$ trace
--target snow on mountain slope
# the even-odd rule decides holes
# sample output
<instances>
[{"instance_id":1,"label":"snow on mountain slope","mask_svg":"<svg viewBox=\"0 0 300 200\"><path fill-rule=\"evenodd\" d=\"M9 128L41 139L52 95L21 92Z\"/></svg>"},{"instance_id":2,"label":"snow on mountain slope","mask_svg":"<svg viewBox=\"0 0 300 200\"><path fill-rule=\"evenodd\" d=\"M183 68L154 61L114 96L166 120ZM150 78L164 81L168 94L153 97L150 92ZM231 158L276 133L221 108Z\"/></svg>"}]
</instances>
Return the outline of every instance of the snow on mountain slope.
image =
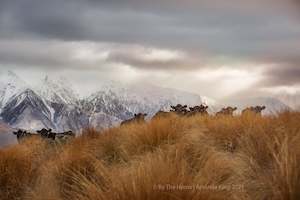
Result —
<instances>
[{"instance_id":1,"label":"snow on mountain slope","mask_svg":"<svg viewBox=\"0 0 300 200\"><path fill-rule=\"evenodd\" d=\"M0 117L7 123L15 127L29 129L51 128L58 131L71 130L75 130L77 131L87 126L89 120L86 114L82 111L78 105L79 98L65 78L55 79L51 80L47 77L41 81L41 83L36 86L30 86L20 79L17 75L12 72L1 73L0 86Z\"/></svg>"},{"instance_id":2,"label":"snow on mountain slope","mask_svg":"<svg viewBox=\"0 0 300 200\"><path fill-rule=\"evenodd\" d=\"M212 100L208 101L208 98L202 97L198 95L173 89L168 88L164 88L152 85L147 84L139 85L122 85L118 83L114 82L104 83L100 88L100 91L90 96L86 101L89 102L95 102L91 104L103 109L94 108L94 111L98 112L102 112L123 120L124 119L132 117L134 113L148 113L148 117L153 116L157 111L162 110L169 110L171 105L182 104L186 104L189 106L199 105L202 103L208 103L209 107L211 103L216 103ZM126 114L121 116L118 113ZM117 108L114 108L115 105L118 105ZM95 101L96 98L99 101Z\"/></svg>"},{"instance_id":3,"label":"snow on mountain slope","mask_svg":"<svg viewBox=\"0 0 300 200\"><path fill-rule=\"evenodd\" d=\"M89 126L89 116L81 109L83 108L76 106L78 105L63 104L55 103L51 103L51 106L54 110L53 122L56 126L56 130L61 131L69 130L78 131Z\"/></svg>"},{"instance_id":4,"label":"snow on mountain slope","mask_svg":"<svg viewBox=\"0 0 300 200\"><path fill-rule=\"evenodd\" d=\"M128 110L124 104L122 104L122 101L117 94L112 91L108 90L106 91L100 91L90 96L84 103L84 107L87 112L91 114L98 113L104 113L122 120L126 119L129 117L133 116L133 113Z\"/></svg>"},{"instance_id":5,"label":"snow on mountain slope","mask_svg":"<svg viewBox=\"0 0 300 200\"><path fill-rule=\"evenodd\" d=\"M61 77L57 79L49 79L47 75L42 81L40 85L35 89L39 94L41 96L47 100L55 103L72 104L76 104L79 98L78 96L73 89L71 85L66 78Z\"/></svg>"},{"instance_id":6,"label":"snow on mountain slope","mask_svg":"<svg viewBox=\"0 0 300 200\"><path fill-rule=\"evenodd\" d=\"M25 91L17 95L13 96L9 102L5 106L2 111L1 116L3 121L14 127L28 129L32 129L34 130L44 128L44 127L49 128L55 128L55 126L51 120L51 111L45 101L33 91L27 88Z\"/></svg>"},{"instance_id":7,"label":"snow on mountain slope","mask_svg":"<svg viewBox=\"0 0 300 200\"><path fill-rule=\"evenodd\" d=\"M1 72L0 75L0 112L6 104L10 99L13 96L25 90L28 86L23 80L14 73L10 71L6 71L8 72Z\"/></svg>"}]
</instances>

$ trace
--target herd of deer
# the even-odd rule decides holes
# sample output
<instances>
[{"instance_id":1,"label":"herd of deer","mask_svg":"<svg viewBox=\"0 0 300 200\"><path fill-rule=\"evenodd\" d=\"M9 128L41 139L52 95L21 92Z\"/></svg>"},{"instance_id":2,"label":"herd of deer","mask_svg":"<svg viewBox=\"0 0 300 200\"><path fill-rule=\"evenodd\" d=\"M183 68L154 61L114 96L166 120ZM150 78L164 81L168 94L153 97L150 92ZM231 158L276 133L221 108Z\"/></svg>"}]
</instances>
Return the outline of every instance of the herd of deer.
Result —
<instances>
[{"instance_id":1,"label":"herd of deer","mask_svg":"<svg viewBox=\"0 0 300 200\"><path fill-rule=\"evenodd\" d=\"M42 129L34 133L28 132L25 130L18 129L20 130L13 132L17 137L19 143L25 138L29 138L36 137L58 141L66 141L70 139L75 137L75 133L71 131L60 133L56 133L49 129ZM204 116L209 114L207 110L208 106L201 104L200 106L196 106L187 108L187 105L179 104L175 106L171 106L171 110L169 112L163 111L159 111L154 115L152 119L163 118L168 116L171 114L175 114L179 116L191 117L197 115ZM133 118L123 121L120 125L128 125L126 124L145 122L145 118L148 114L141 113L135 114ZM248 107L242 111L242 115L249 113L254 113L260 115L262 111L267 107L264 106L257 106L253 107ZM237 110L237 107L225 107L227 108L222 108L222 110L216 113L216 116L233 116L234 111Z\"/></svg>"},{"instance_id":2,"label":"herd of deer","mask_svg":"<svg viewBox=\"0 0 300 200\"><path fill-rule=\"evenodd\" d=\"M154 119L166 117L170 115L171 114L175 114L181 116L189 117L197 115L203 115L201 116L209 115L208 110L207 112L208 106L206 105L201 104L200 106L196 106L187 108L189 106L185 105L178 104L175 106L171 106L171 110L169 112L163 111L159 111L154 115L152 119ZM148 114L140 113L139 114L135 114L133 118L126 120L121 123L121 125L124 125L129 124L135 122L145 122L145 118ZM242 115L244 115L248 113L252 113L256 114L261 115L262 110L263 110L267 107L263 106L258 106L252 107L252 106L247 108L242 111ZM238 107L232 107L228 106L230 107L223 108L218 113L217 111L216 116L233 116L234 111L236 111Z\"/></svg>"},{"instance_id":3,"label":"herd of deer","mask_svg":"<svg viewBox=\"0 0 300 200\"><path fill-rule=\"evenodd\" d=\"M33 138L35 137L40 138L53 140L58 141L65 141L75 137L75 133L74 133L71 131L64 132L62 133L58 133L52 132L52 129L48 129L42 128L44 129L39 130L35 133L27 132L29 131L19 129L18 131L14 131L13 134L15 134L17 137L18 142L20 142L24 140L22 139L29 138Z\"/></svg>"}]
</instances>

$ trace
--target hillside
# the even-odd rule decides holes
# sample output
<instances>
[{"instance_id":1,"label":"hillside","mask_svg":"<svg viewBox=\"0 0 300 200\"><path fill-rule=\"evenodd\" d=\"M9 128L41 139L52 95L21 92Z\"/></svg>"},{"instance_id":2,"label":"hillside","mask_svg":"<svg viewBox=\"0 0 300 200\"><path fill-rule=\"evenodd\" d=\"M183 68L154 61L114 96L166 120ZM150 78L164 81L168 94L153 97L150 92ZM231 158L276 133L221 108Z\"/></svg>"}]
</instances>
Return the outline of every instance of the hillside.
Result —
<instances>
[{"instance_id":1,"label":"hillside","mask_svg":"<svg viewBox=\"0 0 300 200\"><path fill-rule=\"evenodd\" d=\"M292 200L300 199L300 113L291 113L287 112L274 116L267 116L261 117L252 115L232 117L198 117L186 118L174 116L154 120L148 123L136 124L114 128L99 132L88 128L84 134L68 144L61 146L54 146L44 141L37 140L30 140L10 148L0 150L0 192L1 200L27 199L36 200L48 199L63 200L75 199L80 200L119 200L123 199L140 200L190 199L217 200L287 199Z\"/></svg>"}]
</instances>

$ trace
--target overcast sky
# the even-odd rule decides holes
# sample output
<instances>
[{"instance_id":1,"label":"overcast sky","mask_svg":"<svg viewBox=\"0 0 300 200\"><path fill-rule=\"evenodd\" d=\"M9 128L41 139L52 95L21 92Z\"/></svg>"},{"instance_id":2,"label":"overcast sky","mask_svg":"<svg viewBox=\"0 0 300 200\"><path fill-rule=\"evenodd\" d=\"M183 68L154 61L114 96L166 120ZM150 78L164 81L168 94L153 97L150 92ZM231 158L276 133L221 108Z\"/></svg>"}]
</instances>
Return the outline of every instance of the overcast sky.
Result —
<instances>
[{"instance_id":1,"label":"overcast sky","mask_svg":"<svg viewBox=\"0 0 300 200\"><path fill-rule=\"evenodd\" d=\"M47 74L54 76L67 76L83 94L97 89L97 82L105 80L139 83L145 82L189 91L219 99L231 97L261 95L265 92L274 92L285 90L291 92L300 91L300 2L295 0L161 0L24 0L0 0L0 67L2 71L9 69L15 72L24 78L33 82Z\"/></svg>"}]
</instances>

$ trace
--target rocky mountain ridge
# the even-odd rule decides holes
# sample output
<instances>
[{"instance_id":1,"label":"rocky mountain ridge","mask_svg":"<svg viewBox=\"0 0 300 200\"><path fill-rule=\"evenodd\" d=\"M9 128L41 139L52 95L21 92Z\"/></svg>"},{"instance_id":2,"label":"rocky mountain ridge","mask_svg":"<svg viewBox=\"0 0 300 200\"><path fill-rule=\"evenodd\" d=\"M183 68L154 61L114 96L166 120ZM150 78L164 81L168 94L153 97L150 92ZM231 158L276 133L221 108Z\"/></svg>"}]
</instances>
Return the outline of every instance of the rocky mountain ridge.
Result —
<instances>
[{"instance_id":1,"label":"rocky mountain ridge","mask_svg":"<svg viewBox=\"0 0 300 200\"><path fill-rule=\"evenodd\" d=\"M206 103L207 98L194 94L173 89L163 88L151 85L138 86L134 85L123 85L119 83L113 82L106 83L101 86L98 91L85 98L80 99L79 97L65 78L61 78L53 80L46 76L38 86L31 86L13 72L9 72L1 75L0 84L0 92L2 98L0 100L0 118L6 123L13 127L36 130L44 127L59 131L70 130L79 131L83 128L90 126L98 128L106 128L117 125L122 121L131 117L137 112L148 113L149 118L159 110L168 110L170 106L178 103L191 105L198 105L202 103ZM214 108L215 104L211 104L210 107Z\"/></svg>"}]
</instances>

